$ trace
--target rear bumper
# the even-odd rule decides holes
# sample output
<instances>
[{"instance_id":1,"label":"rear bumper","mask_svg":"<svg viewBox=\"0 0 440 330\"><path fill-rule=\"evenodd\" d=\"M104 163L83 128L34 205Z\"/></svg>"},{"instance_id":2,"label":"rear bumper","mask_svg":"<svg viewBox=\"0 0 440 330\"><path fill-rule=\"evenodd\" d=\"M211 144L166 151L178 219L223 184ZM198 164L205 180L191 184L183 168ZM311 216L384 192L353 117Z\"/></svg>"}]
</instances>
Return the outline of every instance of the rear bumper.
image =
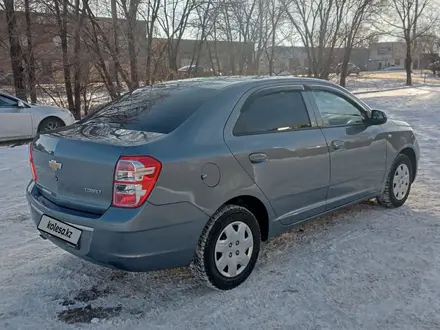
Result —
<instances>
[{"instance_id":1,"label":"rear bumper","mask_svg":"<svg viewBox=\"0 0 440 330\"><path fill-rule=\"evenodd\" d=\"M190 203L177 203L158 206L148 203L136 210L109 208L101 217L86 217L76 212L65 212L61 207L55 207L39 193L32 181L27 188L27 197L33 221L37 226L43 214L76 227L83 231L77 248L66 243L62 240L42 232L40 234L64 250L84 259L103 266L125 270L139 272L156 270L186 266L190 264L195 252L198 240L209 217Z\"/></svg>"}]
</instances>

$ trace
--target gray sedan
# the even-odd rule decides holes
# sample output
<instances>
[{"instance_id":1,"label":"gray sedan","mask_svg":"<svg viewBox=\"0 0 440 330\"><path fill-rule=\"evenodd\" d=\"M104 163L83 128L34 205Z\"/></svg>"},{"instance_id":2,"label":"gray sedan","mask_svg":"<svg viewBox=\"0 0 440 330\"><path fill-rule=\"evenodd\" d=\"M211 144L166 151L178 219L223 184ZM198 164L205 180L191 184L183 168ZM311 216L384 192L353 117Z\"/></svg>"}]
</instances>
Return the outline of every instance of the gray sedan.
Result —
<instances>
[{"instance_id":1,"label":"gray sedan","mask_svg":"<svg viewBox=\"0 0 440 330\"><path fill-rule=\"evenodd\" d=\"M342 87L322 80L295 78L228 78L224 77L174 81L138 89L110 103L76 124L37 136L30 146L30 163L33 177L26 191L33 220L41 236L73 254L100 265L131 271L147 271L191 265L196 275L211 287L223 290L235 288L247 279L257 262L261 243L287 230L296 224L364 200L376 198L379 204L389 208L401 207L409 196L411 185L416 177L420 152L415 134L407 123L389 119L383 111L371 108Z\"/></svg>"},{"instance_id":2,"label":"gray sedan","mask_svg":"<svg viewBox=\"0 0 440 330\"><path fill-rule=\"evenodd\" d=\"M29 104L11 95L0 92L0 142L18 140L23 140L35 137L36 133L54 129L59 127L73 124L75 120L71 112L66 109L36 104Z\"/></svg>"}]
</instances>

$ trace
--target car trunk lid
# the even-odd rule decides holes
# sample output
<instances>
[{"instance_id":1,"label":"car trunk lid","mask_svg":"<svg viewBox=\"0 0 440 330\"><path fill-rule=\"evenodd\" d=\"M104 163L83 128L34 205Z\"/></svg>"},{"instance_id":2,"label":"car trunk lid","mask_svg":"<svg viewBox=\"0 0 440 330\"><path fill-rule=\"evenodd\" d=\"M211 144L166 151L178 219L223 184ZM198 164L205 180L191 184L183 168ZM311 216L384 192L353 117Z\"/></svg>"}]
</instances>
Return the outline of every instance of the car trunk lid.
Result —
<instances>
[{"instance_id":1,"label":"car trunk lid","mask_svg":"<svg viewBox=\"0 0 440 330\"><path fill-rule=\"evenodd\" d=\"M37 178L36 184L43 196L58 205L73 209L80 209L87 212L102 214L111 204L112 198L115 167L122 153L128 148L150 142L165 134L125 130L106 124L88 123L90 124L75 125L58 130L48 134L39 135L32 144L33 161Z\"/></svg>"}]
</instances>

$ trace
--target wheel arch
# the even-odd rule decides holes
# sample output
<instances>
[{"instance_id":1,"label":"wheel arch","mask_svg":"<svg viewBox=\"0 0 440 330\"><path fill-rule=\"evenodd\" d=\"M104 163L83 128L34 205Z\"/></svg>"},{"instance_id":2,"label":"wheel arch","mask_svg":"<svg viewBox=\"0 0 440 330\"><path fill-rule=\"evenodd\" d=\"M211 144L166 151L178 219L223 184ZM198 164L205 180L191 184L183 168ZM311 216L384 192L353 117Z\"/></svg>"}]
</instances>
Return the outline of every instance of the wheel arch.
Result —
<instances>
[{"instance_id":1,"label":"wheel arch","mask_svg":"<svg viewBox=\"0 0 440 330\"><path fill-rule=\"evenodd\" d=\"M49 115L49 116L42 118L39 122L37 128L37 133L40 132L41 126L44 122L50 119L55 119L59 120L65 125L66 125L65 121L60 117L55 115Z\"/></svg>"},{"instance_id":2,"label":"wheel arch","mask_svg":"<svg viewBox=\"0 0 440 330\"><path fill-rule=\"evenodd\" d=\"M404 154L410 159L411 163L411 173L412 171L411 183L414 182L415 178L417 174L417 158L416 153L412 147L408 146L404 147L397 155Z\"/></svg>"},{"instance_id":3,"label":"wheel arch","mask_svg":"<svg viewBox=\"0 0 440 330\"><path fill-rule=\"evenodd\" d=\"M255 216L260 227L261 237L261 241L267 241L269 237L269 213L267 208L265 204L258 198L254 196L250 195L240 195L230 199L220 207L224 205L231 204L241 206L247 209Z\"/></svg>"}]
</instances>

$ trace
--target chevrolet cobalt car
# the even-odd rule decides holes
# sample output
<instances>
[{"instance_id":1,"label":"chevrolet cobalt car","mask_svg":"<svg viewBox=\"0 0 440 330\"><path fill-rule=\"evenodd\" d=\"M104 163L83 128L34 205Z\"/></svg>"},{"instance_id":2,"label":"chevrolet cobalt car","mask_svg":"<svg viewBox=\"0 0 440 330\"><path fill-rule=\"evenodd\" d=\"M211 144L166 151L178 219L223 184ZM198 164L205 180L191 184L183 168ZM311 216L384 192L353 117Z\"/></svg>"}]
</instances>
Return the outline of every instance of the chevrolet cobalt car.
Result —
<instances>
[{"instance_id":1,"label":"chevrolet cobalt car","mask_svg":"<svg viewBox=\"0 0 440 330\"><path fill-rule=\"evenodd\" d=\"M190 265L196 275L214 289L227 290L237 287L249 277L257 261L261 243L303 221L311 219L347 205L374 198L385 207L400 207L407 199L418 168L419 146L413 131L406 122L388 119L384 111L371 108L346 90L327 81L303 78L242 78L224 77L191 79L163 83L138 89L104 106L75 124L37 135L30 145L30 163L33 177L27 188L27 196L32 216L40 235L72 254L100 265L129 271L142 272Z\"/></svg>"}]
</instances>

